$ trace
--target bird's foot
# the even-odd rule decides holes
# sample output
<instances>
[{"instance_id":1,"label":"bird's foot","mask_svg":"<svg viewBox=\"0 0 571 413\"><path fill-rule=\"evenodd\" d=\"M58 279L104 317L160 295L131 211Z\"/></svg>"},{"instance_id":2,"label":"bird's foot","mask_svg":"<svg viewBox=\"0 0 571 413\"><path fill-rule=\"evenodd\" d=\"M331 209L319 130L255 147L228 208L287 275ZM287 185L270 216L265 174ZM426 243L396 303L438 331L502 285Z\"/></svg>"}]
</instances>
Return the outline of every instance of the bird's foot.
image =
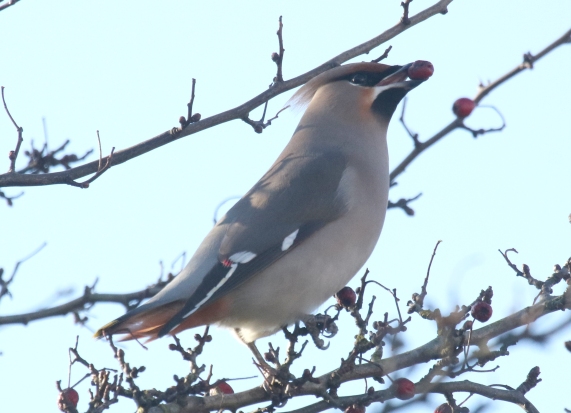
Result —
<instances>
[{"instance_id":1,"label":"bird's foot","mask_svg":"<svg viewBox=\"0 0 571 413\"><path fill-rule=\"evenodd\" d=\"M331 316L322 314L312 315L308 314L302 320L306 328L314 343L318 349L325 350L329 347L329 342L326 346L324 340L320 338L320 334L327 338L331 338L337 334L338 330L333 318Z\"/></svg>"}]
</instances>

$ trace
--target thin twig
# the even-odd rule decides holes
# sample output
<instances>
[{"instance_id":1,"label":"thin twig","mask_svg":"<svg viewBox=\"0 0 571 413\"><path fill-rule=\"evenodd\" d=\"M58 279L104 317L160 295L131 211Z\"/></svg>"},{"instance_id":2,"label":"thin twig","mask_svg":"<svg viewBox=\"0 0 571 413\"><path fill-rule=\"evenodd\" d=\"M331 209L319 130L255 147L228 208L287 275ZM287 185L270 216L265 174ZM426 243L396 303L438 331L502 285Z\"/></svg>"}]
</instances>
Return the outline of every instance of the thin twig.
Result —
<instances>
[{"instance_id":1,"label":"thin twig","mask_svg":"<svg viewBox=\"0 0 571 413\"><path fill-rule=\"evenodd\" d=\"M99 130L96 130L97 134L99 153L99 157L98 170L101 170L102 156L102 150L100 137L99 132Z\"/></svg>"},{"instance_id":2,"label":"thin twig","mask_svg":"<svg viewBox=\"0 0 571 413\"><path fill-rule=\"evenodd\" d=\"M14 196L10 196L6 195L3 191L0 191L0 198L1 198L5 199L8 206L12 206L13 204L13 200L14 200L24 195L24 193L23 191L18 194Z\"/></svg>"},{"instance_id":3,"label":"thin twig","mask_svg":"<svg viewBox=\"0 0 571 413\"><path fill-rule=\"evenodd\" d=\"M420 303L421 307L422 306L425 296L426 298L427 292L427 286L430 274L431 267L438 247L442 240L438 240L433 250L427 271L427 273L425 279L421 288L421 293L419 297Z\"/></svg>"},{"instance_id":4,"label":"thin twig","mask_svg":"<svg viewBox=\"0 0 571 413\"><path fill-rule=\"evenodd\" d=\"M6 112L11 120L17 131L18 135L16 146L14 151L10 151L9 155L10 165L8 172L10 174L15 172L15 166L16 160L18 156L23 139L22 135L23 133L23 128L18 125L12 116L8 108L5 100L4 91L4 86L1 86L1 92L3 104Z\"/></svg>"},{"instance_id":5,"label":"thin twig","mask_svg":"<svg viewBox=\"0 0 571 413\"><path fill-rule=\"evenodd\" d=\"M274 79L274 84L279 82L283 82L283 75L282 70L283 62L283 58L285 50L283 46L283 32L282 15L279 18L279 24L277 32L278 39L279 45L279 51L277 54L277 58L274 60L277 66L277 71L276 76ZM272 56L273 60L274 58L273 54Z\"/></svg>"},{"instance_id":6,"label":"thin twig","mask_svg":"<svg viewBox=\"0 0 571 413\"><path fill-rule=\"evenodd\" d=\"M405 129L409 135L412 139L415 147L417 147L421 144L418 138L420 136L416 133L413 133L408 127L404 119L405 112L406 108L407 99L406 95L403 101L401 115L399 119Z\"/></svg>"},{"instance_id":7,"label":"thin twig","mask_svg":"<svg viewBox=\"0 0 571 413\"><path fill-rule=\"evenodd\" d=\"M115 147L113 147L109 155L106 159L106 163L103 167L98 169L96 173L90 178L83 182L79 182L73 181L68 182L69 185L82 188L88 188L90 184L98 178L111 167L111 163L114 153ZM101 158L100 161L101 163Z\"/></svg>"},{"instance_id":8,"label":"thin twig","mask_svg":"<svg viewBox=\"0 0 571 413\"><path fill-rule=\"evenodd\" d=\"M371 62L377 63L387 58L389 54L389 53L392 49L392 45L390 45L384 52L383 54L376 59L372 60Z\"/></svg>"},{"instance_id":9,"label":"thin twig","mask_svg":"<svg viewBox=\"0 0 571 413\"><path fill-rule=\"evenodd\" d=\"M179 122L181 126L181 130L184 130L189 124L198 122L201 118L201 114L197 113L193 114L193 105L195 97L195 93L196 79L192 78L191 98L188 104L187 102L187 119L183 116L179 117Z\"/></svg>"},{"instance_id":10,"label":"thin twig","mask_svg":"<svg viewBox=\"0 0 571 413\"><path fill-rule=\"evenodd\" d=\"M410 3L414 0L406 0L400 3L403 8L403 14L400 21L404 25L408 25L410 24L409 13L409 9Z\"/></svg>"},{"instance_id":11,"label":"thin twig","mask_svg":"<svg viewBox=\"0 0 571 413\"><path fill-rule=\"evenodd\" d=\"M3 269L0 267L0 299L5 295L12 297L8 287L13 281L20 266L22 264L40 252L48 243L44 242L34 251L27 256L17 262L14 267L12 274L8 280L4 281L2 278L3 273Z\"/></svg>"},{"instance_id":12,"label":"thin twig","mask_svg":"<svg viewBox=\"0 0 571 413\"><path fill-rule=\"evenodd\" d=\"M410 216L414 216L415 212L408 204L416 200L422 196L422 193L420 193L414 197L410 198L402 198L397 201L398 202L393 202L389 200L388 203L387 209L396 208L401 208L406 214Z\"/></svg>"}]
</instances>

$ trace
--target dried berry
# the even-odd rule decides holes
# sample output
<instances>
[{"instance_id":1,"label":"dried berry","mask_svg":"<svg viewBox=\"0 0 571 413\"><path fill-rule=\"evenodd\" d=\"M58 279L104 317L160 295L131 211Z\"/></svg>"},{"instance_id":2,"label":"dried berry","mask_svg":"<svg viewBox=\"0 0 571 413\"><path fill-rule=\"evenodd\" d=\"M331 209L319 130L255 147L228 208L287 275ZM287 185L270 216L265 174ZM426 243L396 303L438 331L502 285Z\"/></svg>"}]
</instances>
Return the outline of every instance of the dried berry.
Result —
<instances>
[{"instance_id":1,"label":"dried berry","mask_svg":"<svg viewBox=\"0 0 571 413\"><path fill-rule=\"evenodd\" d=\"M364 406L358 404L354 404L349 406L345 409L344 413L365 413L366 410Z\"/></svg>"},{"instance_id":2,"label":"dried berry","mask_svg":"<svg viewBox=\"0 0 571 413\"><path fill-rule=\"evenodd\" d=\"M274 354L270 352L266 352L265 354L264 352L264 359L268 362L275 363L276 360Z\"/></svg>"},{"instance_id":3,"label":"dried berry","mask_svg":"<svg viewBox=\"0 0 571 413\"><path fill-rule=\"evenodd\" d=\"M461 118L464 118L470 115L475 107L475 102L468 98L459 98L454 102L452 110L455 115Z\"/></svg>"},{"instance_id":4,"label":"dried berry","mask_svg":"<svg viewBox=\"0 0 571 413\"><path fill-rule=\"evenodd\" d=\"M218 381L215 387L211 388L209 394L212 396L220 394L233 394L234 392L233 388L226 382L224 381Z\"/></svg>"},{"instance_id":5,"label":"dried berry","mask_svg":"<svg viewBox=\"0 0 571 413\"><path fill-rule=\"evenodd\" d=\"M356 302L356 294L354 290L350 287L346 286L340 290L335 294L338 304L344 307L348 308L354 306Z\"/></svg>"},{"instance_id":6,"label":"dried berry","mask_svg":"<svg viewBox=\"0 0 571 413\"><path fill-rule=\"evenodd\" d=\"M58 406L63 412L66 407L72 406L74 409L77 405L79 400L79 396L76 390L72 388L65 388L59 395L58 402Z\"/></svg>"},{"instance_id":7,"label":"dried berry","mask_svg":"<svg viewBox=\"0 0 571 413\"><path fill-rule=\"evenodd\" d=\"M410 79L415 80L426 80L433 75L434 71L434 67L431 62L419 60L413 63L408 69L408 75Z\"/></svg>"},{"instance_id":8,"label":"dried berry","mask_svg":"<svg viewBox=\"0 0 571 413\"><path fill-rule=\"evenodd\" d=\"M393 386L395 389L395 394L398 399L403 400L407 400L411 398L415 395L415 386L413 382L405 378L399 378L393 382Z\"/></svg>"},{"instance_id":9,"label":"dried berry","mask_svg":"<svg viewBox=\"0 0 571 413\"><path fill-rule=\"evenodd\" d=\"M492 309L491 305L482 301L480 301L472 307L471 314L475 319L481 322L485 322L489 320L492 315Z\"/></svg>"},{"instance_id":10,"label":"dried berry","mask_svg":"<svg viewBox=\"0 0 571 413\"><path fill-rule=\"evenodd\" d=\"M435 409L434 413L452 413L453 411L451 407L448 403L443 403Z\"/></svg>"},{"instance_id":11,"label":"dried berry","mask_svg":"<svg viewBox=\"0 0 571 413\"><path fill-rule=\"evenodd\" d=\"M271 59L272 61L277 63L279 60L279 54L275 52L274 51L271 55Z\"/></svg>"}]
</instances>

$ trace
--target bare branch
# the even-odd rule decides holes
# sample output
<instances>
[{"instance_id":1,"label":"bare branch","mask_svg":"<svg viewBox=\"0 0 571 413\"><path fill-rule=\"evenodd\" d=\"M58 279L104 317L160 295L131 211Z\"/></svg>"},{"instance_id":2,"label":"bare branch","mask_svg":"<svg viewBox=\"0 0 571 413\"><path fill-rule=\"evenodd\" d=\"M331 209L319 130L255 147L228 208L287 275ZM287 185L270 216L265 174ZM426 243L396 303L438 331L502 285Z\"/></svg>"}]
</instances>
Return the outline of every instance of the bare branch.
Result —
<instances>
[{"instance_id":1,"label":"bare branch","mask_svg":"<svg viewBox=\"0 0 571 413\"><path fill-rule=\"evenodd\" d=\"M3 268L0 268L0 299L5 295L12 296L8 288L9 284L13 282L20 265L40 252L47 244L44 242L43 244L30 254L16 263L13 270L12 274L8 280L4 281L2 277L3 275Z\"/></svg>"},{"instance_id":2,"label":"bare branch","mask_svg":"<svg viewBox=\"0 0 571 413\"><path fill-rule=\"evenodd\" d=\"M440 336L417 348L374 363L356 365L340 374L336 370L315 378L315 381L309 381L296 390L296 395L315 395L322 396L324 390L331 377L335 375L338 384L370 377L385 375L404 368L438 359L448 352L451 347L458 349L465 338L461 337ZM564 296L558 296L519 311L507 317L472 332L471 345L482 346L490 340L516 328L523 326L551 313L567 309L571 304L565 304ZM260 386L250 390L235 394L205 398L190 396L184 400L187 404L183 407L173 405L172 411L169 403L158 408L150 408L149 413L169 412L188 413L197 413L225 409L233 411L243 406L268 400L270 396ZM465 391L526 406L528 412L536 412L520 390L501 390L467 381L448 383L419 383L417 393L429 392L436 393L452 393L458 391ZM305 408L302 412L321 411L331 407L325 400ZM351 396L346 398L336 398L335 401L340 405L347 405L359 401L362 396ZM384 390L373 393L374 400L380 401L394 397Z\"/></svg>"},{"instance_id":3,"label":"bare branch","mask_svg":"<svg viewBox=\"0 0 571 413\"><path fill-rule=\"evenodd\" d=\"M174 128L146 141L136 144L132 147L117 151L114 155L110 166L115 166L181 138L229 121L244 118L254 109L271 99L283 93L301 85L317 75L362 54L366 53L420 23L435 15L445 12L448 6L453 0L440 0L433 5L415 15L410 18L410 24L406 26L399 23L374 38L367 41L340 54L307 72L292 79L274 84L271 88L263 92L239 106L189 125L183 130ZM0 174L0 187L19 186L39 186L59 184L66 184L85 176L97 172L98 161L94 161L66 171L39 175Z\"/></svg>"},{"instance_id":4,"label":"bare branch","mask_svg":"<svg viewBox=\"0 0 571 413\"><path fill-rule=\"evenodd\" d=\"M32 321L57 316L65 315L86 310L92 305L99 302L114 303L122 304L127 310L131 309L139 305L142 300L152 297L174 278L170 273L166 281L159 280L157 283L142 290L136 292L124 294L116 294L94 293L92 287L85 286L82 296L61 305L28 313L5 316L0 316L0 325L11 324L27 324Z\"/></svg>"},{"instance_id":5,"label":"bare branch","mask_svg":"<svg viewBox=\"0 0 571 413\"><path fill-rule=\"evenodd\" d=\"M21 0L9 0L5 3L0 5L0 11L1 11L9 7L14 5L20 1Z\"/></svg>"},{"instance_id":6,"label":"bare branch","mask_svg":"<svg viewBox=\"0 0 571 413\"><path fill-rule=\"evenodd\" d=\"M487 132L491 132L503 129L505 125L500 128L494 128L487 131L483 130L475 131L466 127L463 122L463 118L458 117L428 140L421 142L407 129L407 130L415 142L415 146L408 156L396 166L390 174L390 182L393 183L398 176L403 173L408 166L423 152L454 130L460 128L466 129L474 134L476 132L475 136ZM532 68L530 62L534 63L561 45L571 42L571 29L534 56L528 54L524 62L500 78L479 90L473 100L476 104L480 101L493 90L514 76L526 69Z\"/></svg>"}]
</instances>

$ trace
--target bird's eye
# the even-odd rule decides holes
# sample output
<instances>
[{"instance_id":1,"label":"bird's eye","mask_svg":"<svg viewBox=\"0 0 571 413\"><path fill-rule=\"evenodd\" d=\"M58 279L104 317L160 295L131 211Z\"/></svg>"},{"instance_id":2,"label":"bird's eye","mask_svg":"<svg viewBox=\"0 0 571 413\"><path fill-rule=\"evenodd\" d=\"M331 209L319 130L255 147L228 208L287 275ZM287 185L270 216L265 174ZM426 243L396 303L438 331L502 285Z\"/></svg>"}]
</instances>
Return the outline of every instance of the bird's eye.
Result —
<instances>
[{"instance_id":1,"label":"bird's eye","mask_svg":"<svg viewBox=\"0 0 571 413\"><path fill-rule=\"evenodd\" d=\"M353 76L350 81L355 84L359 85L363 85L367 84L368 80L368 76L362 73L358 73L354 75Z\"/></svg>"}]
</instances>

